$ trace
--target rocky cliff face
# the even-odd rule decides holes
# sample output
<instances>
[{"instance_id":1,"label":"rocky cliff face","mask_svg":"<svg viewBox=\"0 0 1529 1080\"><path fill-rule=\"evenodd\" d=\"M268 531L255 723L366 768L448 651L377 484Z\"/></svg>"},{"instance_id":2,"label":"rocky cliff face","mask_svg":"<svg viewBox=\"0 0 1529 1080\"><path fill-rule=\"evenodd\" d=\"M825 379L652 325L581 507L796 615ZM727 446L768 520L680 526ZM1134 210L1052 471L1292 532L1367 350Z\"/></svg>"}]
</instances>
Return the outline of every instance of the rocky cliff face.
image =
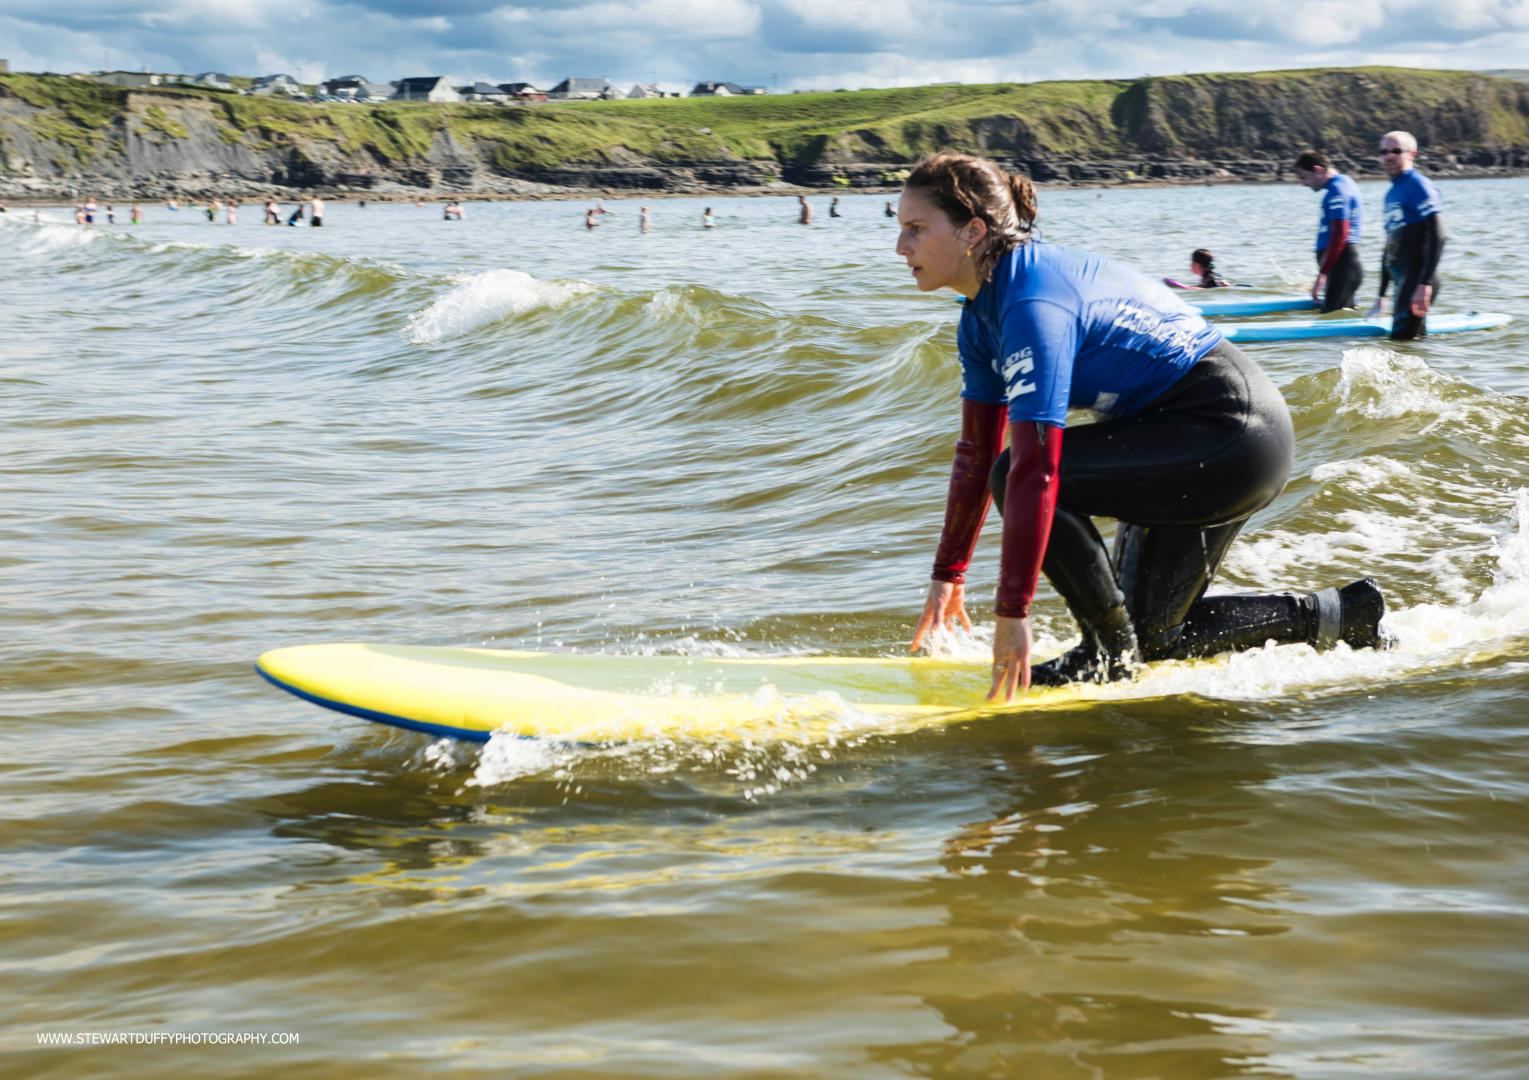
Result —
<instances>
[{"instance_id":1,"label":"rocky cliff face","mask_svg":"<svg viewBox=\"0 0 1529 1080\"><path fill-rule=\"evenodd\" d=\"M539 112L464 106L245 105L248 100L191 91L125 91L62 80L0 75L0 197L70 197L91 193L121 198L323 191L382 194L475 193L532 196L595 189L629 189L678 192L780 186L885 187L918 156L944 148L987 154L1044 182L1108 183L1278 179L1299 149L1321 147L1353 173L1377 173L1373 149L1379 134L1398 127L1417 133L1433 175L1488 175L1529 170L1529 84L1467 73L1359 69L1161 78L1130 82L963 88L937 112L911 92L880 92L875 120L834 129L821 118L834 101L744 99L638 112L593 104ZM559 135L602 119L630 123L640 119L648 151L590 141L563 146ZM729 121L731 140L693 123L707 114ZM747 130L757 115L761 134Z\"/></svg>"}]
</instances>

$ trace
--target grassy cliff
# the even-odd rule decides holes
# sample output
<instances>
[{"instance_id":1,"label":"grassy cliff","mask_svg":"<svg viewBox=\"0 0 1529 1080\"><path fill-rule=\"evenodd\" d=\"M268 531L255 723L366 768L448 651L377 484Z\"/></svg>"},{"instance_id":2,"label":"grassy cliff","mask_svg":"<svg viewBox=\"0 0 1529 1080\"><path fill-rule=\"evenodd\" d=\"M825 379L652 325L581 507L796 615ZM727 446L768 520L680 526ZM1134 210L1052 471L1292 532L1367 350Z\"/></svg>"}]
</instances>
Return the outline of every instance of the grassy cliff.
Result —
<instances>
[{"instance_id":1,"label":"grassy cliff","mask_svg":"<svg viewBox=\"0 0 1529 1080\"><path fill-rule=\"evenodd\" d=\"M490 186L499 177L663 187L665 173L705 164L735 167L715 183L786 180L869 183L935 149L957 149L989 154L1029 169L1040 178L1110 179L1226 173L1228 163L1285 162L1298 149L1312 145L1367 166L1378 134L1395 127L1413 130L1433 156L1497 166L1529 167L1529 85L1473 73L1363 68L1181 76L1135 80L944 86L754 97L620 101L508 108L475 104L319 105L185 88L127 90L58 76L0 75L0 176L234 176L247 181L310 185L371 178L417 185Z\"/></svg>"}]
</instances>

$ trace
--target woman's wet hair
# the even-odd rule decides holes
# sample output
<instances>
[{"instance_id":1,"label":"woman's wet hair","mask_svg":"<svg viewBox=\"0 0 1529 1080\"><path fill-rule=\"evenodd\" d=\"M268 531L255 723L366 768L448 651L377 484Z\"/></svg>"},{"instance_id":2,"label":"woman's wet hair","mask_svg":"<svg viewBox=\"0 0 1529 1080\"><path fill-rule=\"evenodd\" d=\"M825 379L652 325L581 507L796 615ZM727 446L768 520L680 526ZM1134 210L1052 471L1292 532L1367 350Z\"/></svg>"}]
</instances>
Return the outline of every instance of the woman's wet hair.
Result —
<instances>
[{"instance_id":1,"label":"woman's wet hair","mask_svg":"<svg viewBox=\"0 0 1529 1080\"><path fill-rule=\"evenodd\" d=\"M1191 263L1200 265L1207 274L1213 272L1214 268L1214 257L1212 252L1204 248L1197 248L1192 252L1191 259Z\"/></svg>"},{"instance_id":2,"label":"woman's wet hair","mask_svg":"<svg viewBox=\"0 0 1529 1080\"><path fill-rule=\"evenodd\" d=\"M959 228L978 218L988 226L987 239L980 252L973 252L979 280L986 281L998 259L1029 240L1037 214L1036 192L1028 177L1007 172L991 160L967 154L941 153L922 160L914 167L905 183L905 189L916 189L926 196Z\"/></svg>"}]
</instances>

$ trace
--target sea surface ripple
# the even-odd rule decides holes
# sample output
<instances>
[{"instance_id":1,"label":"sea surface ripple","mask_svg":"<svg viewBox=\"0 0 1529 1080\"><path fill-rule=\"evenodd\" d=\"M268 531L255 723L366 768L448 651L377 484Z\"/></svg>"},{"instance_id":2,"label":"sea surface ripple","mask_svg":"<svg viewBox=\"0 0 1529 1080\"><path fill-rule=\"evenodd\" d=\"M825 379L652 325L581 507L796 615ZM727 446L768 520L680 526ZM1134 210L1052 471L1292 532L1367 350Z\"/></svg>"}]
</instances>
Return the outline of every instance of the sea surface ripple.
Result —
<instances>
[{"instance_id":1,"label":"sea surface ripple","mask_svg":"<svg viewBox=\"0 0 1529 1080\"><path fill-rule=\"evenodd\" d=\"M570 748L504 738L476 748L366 724L287 698L253 676L253 657L278 645L347 640L687 656L898 655L912 632L937 535L958 415L954 303L913 290L880 197L844 195L844 217L798 227L792 198L710 199L720 227L703 231L700 200L655 200L647 235L629 198L589 232L575 203L469 203L467 221L442 222L437 206L332 204L323 229L263 227L252 204L236 227L151 205L141 226L78 228L63 208L0 214L0 419L9 437L0 465L0 688L8 751L0 765L1 1070L8 1076L1056 1077L1061 1078L1529 1076L1529 834L1529 290L1529 180L1441 182L1450 237L1438 307L1510 312L1509 328L1403 344L1320 341L1249 346L1290 400L1299 440L1293 481L1231 549L1217 590L1308 590L1373 574L1387 590L1392 652L1271 647L1213 665L1168 665L1069 707L908 733L863 726L833 744L660 742ZM1041 193L1044 235L1175 276L1200 244L1239 282L1287 293L1309 281L1317 199L1296 185ZM43 1033L298 1033L297 1043L42 1046ZM972 574L978 629L940 648L979 659L988 647L997 528L987 530ZM1075 630L1045 588L1035 619L1043 653L1065 647ZM1364 297L1374 290L1379 236L1367 225ZM1380 221L1381 186L1361 184L1369 224Z\"/></svg>"}]
</instances>

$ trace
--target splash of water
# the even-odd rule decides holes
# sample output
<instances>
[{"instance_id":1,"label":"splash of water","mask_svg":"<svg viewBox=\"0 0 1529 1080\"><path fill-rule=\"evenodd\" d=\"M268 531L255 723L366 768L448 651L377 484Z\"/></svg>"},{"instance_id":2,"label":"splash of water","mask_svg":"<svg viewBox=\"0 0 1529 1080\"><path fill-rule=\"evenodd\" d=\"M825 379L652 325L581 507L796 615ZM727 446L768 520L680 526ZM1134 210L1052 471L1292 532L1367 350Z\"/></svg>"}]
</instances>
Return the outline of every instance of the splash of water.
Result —
<instances>
[{"instance_id":1,"label":"splash of water","mask_svg":"<svg viewBox=\"0 0 1529 1080\"><path fill-rule=\"evenodd\" d=\"M411 343L419 345L435 344L462 336L491 323L540 308L558 306L576 297L593 291L597 286L585 281L544 281L518 270L499 269L479 274L459 277L452 289L425 308L410 316L405 334Z\"/></svg>"}]
</instances>

